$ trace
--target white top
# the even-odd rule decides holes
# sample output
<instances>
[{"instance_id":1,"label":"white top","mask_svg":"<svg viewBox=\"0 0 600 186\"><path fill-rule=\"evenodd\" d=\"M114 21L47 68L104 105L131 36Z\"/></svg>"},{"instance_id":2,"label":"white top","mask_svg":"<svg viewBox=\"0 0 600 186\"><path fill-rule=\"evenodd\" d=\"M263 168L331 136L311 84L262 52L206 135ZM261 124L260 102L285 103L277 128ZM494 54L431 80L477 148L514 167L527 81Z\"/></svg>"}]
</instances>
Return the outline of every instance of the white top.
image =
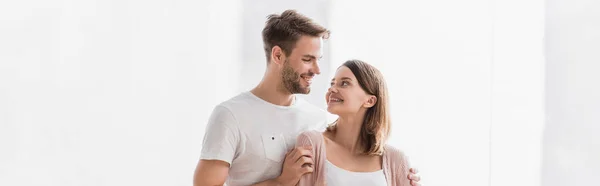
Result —
<instances>
[{"instance_id":1,"label":"white top","mask_svg":"<svg viewBox=\"0 0 600 186\"><path fill-rule=\"evenodd\" d=\"M354 172L346 170L336 166L327 160L326 159L325 172L326 178L326 182L328 186L387 186L386 178L382 170L371 172Z\"/></svg>"},{"instance_id":2,"label":"white top","mask_svg":"<svg viewBox=\"0 0 600 186\"><path fill-rule=\"evenodd\" d=\"M201 159L212 160L219 160L230 163L229 175L226 182L227 186L249 185L276 177L280 175L285 154L295 146L297 136L303 131L312 130L324 131L326 124L327 112L296 96L294 103L290 106L278 106L262 100L250 92L244 92L216 106L213 111L207 124L201 150Z\"/></svg>"}]
</instances>

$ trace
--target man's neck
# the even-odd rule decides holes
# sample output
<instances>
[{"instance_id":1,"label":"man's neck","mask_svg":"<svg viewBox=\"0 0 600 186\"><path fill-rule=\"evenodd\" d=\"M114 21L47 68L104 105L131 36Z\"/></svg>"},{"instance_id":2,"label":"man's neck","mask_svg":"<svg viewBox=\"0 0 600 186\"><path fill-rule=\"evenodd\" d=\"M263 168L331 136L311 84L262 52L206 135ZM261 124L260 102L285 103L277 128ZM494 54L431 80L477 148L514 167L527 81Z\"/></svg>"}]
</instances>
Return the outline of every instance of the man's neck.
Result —
<instances>
[{"instance_id":1,"label":"man's neck","mask_svg":"<svg viewBox=\"0 0 600 186\"><path fill-rule=\"evenodd\" d=\"M269 78L265 78L253 89L251 91L254 95L268 102L276 105L285 106L289 106L294 102L295 96L288 91L281 87L281 83L277 81L268 81Z\"/></svg>"}]
</instances>

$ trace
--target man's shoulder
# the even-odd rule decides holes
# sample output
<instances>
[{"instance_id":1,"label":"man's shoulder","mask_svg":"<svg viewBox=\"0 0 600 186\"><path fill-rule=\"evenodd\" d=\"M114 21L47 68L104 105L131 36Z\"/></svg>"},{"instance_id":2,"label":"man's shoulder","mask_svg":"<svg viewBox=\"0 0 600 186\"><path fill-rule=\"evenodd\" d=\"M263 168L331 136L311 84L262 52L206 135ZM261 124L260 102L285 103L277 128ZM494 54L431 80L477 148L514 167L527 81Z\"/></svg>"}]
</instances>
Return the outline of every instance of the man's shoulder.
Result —
<instances>
[{"instance_id":1,"label":"man's shoulder","mask_svg":"<svg viewBox=\"0 0 600 186\"><path fill-rule=\"evenodd\" d=\"M244 108L250 108L251 103L250 102L245 92L243 92L226 100L219 103L215 106L213 108L212 114L216 117L224 117L231 118L235 120L237 120L239 116L239 113L244 111L245 110L249 110Z\"/></svg>"},{"instance_id":2,"label":"man's shoulder","mask_svg":"<svg viewBox=\"0 0 600 186\"><path fill-rule=\"evenodd\" d=\"M325 114L328 112L322 108L315 105L309 102L303 98L297 97L297 100L298 104L302 104L300 105L302 106L298 107L304 111L308 111L310 113L321 114Z\"/></svg>"},{"instance_id":3,"label":"man's shoulder","mask_svg":"<svg viewBox=\"0 0 600 186\"><path fill-rule=\"evenodd\" d=\"M246 106L250 106L251 104L252 99L251 98L248 94L248 92L244 92L237 94L238 95L232 97L227 100L221 102L216 106L218 107L222 107L226 108L230 110L233 108L237 108Z\"/></svg>"}]
</instances>

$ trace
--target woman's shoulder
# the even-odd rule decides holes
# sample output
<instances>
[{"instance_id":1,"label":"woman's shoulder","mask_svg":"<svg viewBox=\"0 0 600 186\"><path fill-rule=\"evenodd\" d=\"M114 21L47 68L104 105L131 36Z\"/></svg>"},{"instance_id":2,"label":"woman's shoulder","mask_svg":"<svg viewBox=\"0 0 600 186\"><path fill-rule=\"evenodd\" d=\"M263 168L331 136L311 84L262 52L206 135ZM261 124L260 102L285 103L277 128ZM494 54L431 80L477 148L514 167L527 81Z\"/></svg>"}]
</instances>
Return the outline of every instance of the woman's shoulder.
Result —
<instances>
[{"instance_id":1,"label":"woman's shoulder","mask_svg":"<svg viewBox=\"0 0 600 186\"><path fill-rule=\"evenodd\" d=\"M321 132L314 130L308 130L310 131L305 131L299 134L297 138L297 146L300 145L319 145L321 144L323 139L322 134Z\"/></svg>"},{"instance_id":2,"label":"woman's shoulder","mask_svg":"<svg viewBox=\"0 0 600 186\"><path fill-rule=\"evenodd\" d=\"M395 147L388 144L389 145L385 145L383 154L389 164L397 166L406 166L408 163L407 157L403 151Z\"/></svg>"},{"instance_id":3,"label":"woman's shoulder","mask_svg":"<svg viewBox=\"0 0 600 186\"><path fill-rule=\"evenodd\" d=\"M308 131L304 131L299 134L301 135L314 136L318 136L322 135L322 132L315 130L306 130Z\"/></svg>"},{"instance_id":4,"label":"woman's shoulder","mask_svg":"<svg viewBox=\"0 0 600 186\"><path fill-rule=\"evenodd\" d=\"M393 185L410 185L410 181L408 178L410 164L404 152L399 149L394 147L390 145L385 145L383 154L384 158L384 171L386 175L390 175L391 179L387 181L391 181Z\"/></svg>"},{"instance_id":5,"label":"woman's shoulder","mask_svg":"<svg viewBox=\"0 0 600 186\"><path fill-rule=\"evenodd\" d=\"M389 155L392 156L404 156L404 152L397 148L391 145L387 144L386 144L384 148L384 153Z\"/></svg>"}]
</instances>

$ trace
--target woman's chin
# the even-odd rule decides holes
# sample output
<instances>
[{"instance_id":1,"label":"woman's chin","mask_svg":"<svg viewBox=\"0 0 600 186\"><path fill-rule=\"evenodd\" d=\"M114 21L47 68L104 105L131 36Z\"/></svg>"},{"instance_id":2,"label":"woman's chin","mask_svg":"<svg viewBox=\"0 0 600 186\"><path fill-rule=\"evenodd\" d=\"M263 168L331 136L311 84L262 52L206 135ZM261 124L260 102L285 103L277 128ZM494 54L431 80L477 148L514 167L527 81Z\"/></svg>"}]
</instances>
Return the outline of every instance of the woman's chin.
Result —
<instances>
[{"instance_id":1,"label":"woman's chin","mask_svg":"<svg viewBox=\"0 0 600 186\"><path fill-rule=\"evenodd\" d=\"M338 105L332 105L330 103L327 107L327 111L332 114L339 115L341 113L340 106Z\"/></svg>"}]
</instances>

